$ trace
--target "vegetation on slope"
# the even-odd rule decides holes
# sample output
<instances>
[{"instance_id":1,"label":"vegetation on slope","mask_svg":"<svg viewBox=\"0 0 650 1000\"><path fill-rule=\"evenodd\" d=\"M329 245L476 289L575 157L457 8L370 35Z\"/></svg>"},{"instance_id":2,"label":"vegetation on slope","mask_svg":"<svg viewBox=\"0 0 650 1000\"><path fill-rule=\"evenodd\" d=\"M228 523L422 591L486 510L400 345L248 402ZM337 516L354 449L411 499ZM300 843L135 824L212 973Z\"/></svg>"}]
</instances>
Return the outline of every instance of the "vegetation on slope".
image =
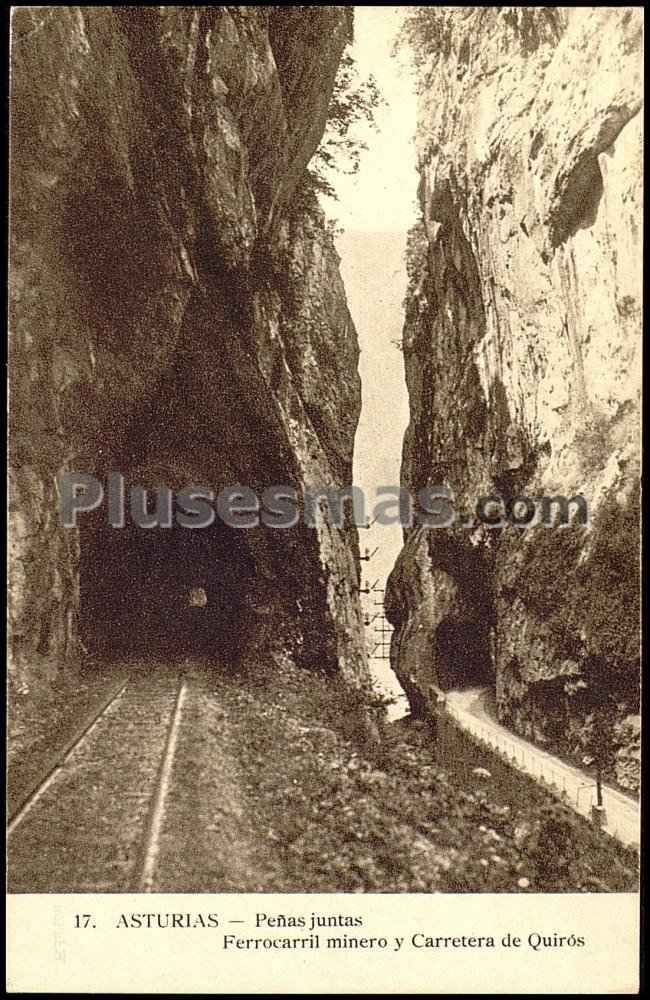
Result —
<instances>
[{"instance_id":1,"label":"vegetation on slope","mask_svg":"<svg viewBox=\"0 0 650 1000\"><path fill-rule=\"evenodd\" d=\"M253 793L255 824L274 843L276 864L266 891L428 892L499 891L624 891L636 887L636 857L531 782L524 782L516 801L504 802L503 791L482 774L469 781L454 769L454 761L439 762L430 730L402 724L384 725L380 740L373 740L365 695L353 692L341 681L307 674L287 663L255 668L218 685L217 694L245 737L238 746L239 763Z\"/></svg>"}]
</instances>

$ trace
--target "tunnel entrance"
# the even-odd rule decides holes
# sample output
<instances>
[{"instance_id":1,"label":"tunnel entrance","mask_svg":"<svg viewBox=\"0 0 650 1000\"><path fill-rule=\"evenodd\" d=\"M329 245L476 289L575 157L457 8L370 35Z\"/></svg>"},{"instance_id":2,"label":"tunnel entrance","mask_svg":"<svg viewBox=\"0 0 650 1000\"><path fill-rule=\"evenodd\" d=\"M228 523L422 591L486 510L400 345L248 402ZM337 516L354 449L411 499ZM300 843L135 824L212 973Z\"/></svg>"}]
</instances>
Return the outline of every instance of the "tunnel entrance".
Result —
<instances>
[{"instance_id":1,"label":"tunnel entrance","mask_svg":"<svg viewBox=\"0 0 650 1000\"><path fill-rule=\"evenodd\" d=\"M444 690L491 686L493 682L489 649L489 637L486 628L479 623L444 619L436 629L436 671L440 688Z\"/></svg>"},{"instance_id":2,"label":"tunnel entrance","mask_svg":"<svg viewBox=\"0 0 650 1000\"><path fill-rule=\"evenodd\" d=\"M245 598L254 581L254 564L241 531L228 527L218 520L212 526L196 530L181 527L144 529L133 524L117 529L90 518L80 528L80 599L82 640L89 653L108 658L128 656L149 657L192 655L233 659L244 640Z\"/></svg>"}]
</instances>

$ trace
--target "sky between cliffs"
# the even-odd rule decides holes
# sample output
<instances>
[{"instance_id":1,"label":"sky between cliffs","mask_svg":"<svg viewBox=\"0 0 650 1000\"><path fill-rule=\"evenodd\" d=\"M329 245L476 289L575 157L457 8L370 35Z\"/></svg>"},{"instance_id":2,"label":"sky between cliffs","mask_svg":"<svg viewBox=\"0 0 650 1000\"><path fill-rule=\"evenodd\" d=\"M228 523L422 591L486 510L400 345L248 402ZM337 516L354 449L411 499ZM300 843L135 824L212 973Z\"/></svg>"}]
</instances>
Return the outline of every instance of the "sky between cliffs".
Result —
<instances>
[{"instance_id":1,"label":"sky between cliffs","mask_svg":"<svg viewBox=\"0 0 650 1000\"><path fill-rule=\"evenodd\" d=\"M368 144L368 151L363 155L359 172L354 175L338 174L335 183L338 201L326 203L329 213L339 220L344 229L367 231L406 231L414 223L417 180L414 143L416 116L416 98L407 53L401 53L397 58L392 56L393 43L404 17L405 7L355 6L353 54L362 79L373 74L386 103L376 113L378 132L368 127L358 128L355 133Z\"/></svg>"},{"instance_id":2,"label":"sky between cliffs","mask_svg":"<svg viewBox=\"0 0 650 1000\"><path fill-rule=\"evenodd\" d=\"M405 11L401 7L356 6L355 11L355 37L353 53L362 76L373 73L386 103L377 112L378 131L367 129L360 134L368 146L356 175L338 174L335 184L338 200L324 206L345 231L336 239L348 302L359 337L363 405L355 444L354 482L365 491L370 512L378 486L399 485L402 442L408 419L408 402L402 355L394 343L401 341L404 296L406 288L405 249L407 231L415 221L417 180L414 143L416 100L408 64L391 56L392 45ZM383 587L403 544L400 525L360 530L361 549L378 550L370 561L362 563L363 579ZM387 662L373 658L371 665L379 684L388 694L402 693ZM375 594L363 599L370 616L378 610L374 605ZM375 637L373 624L367 630L369 640ZM395 714L403 713L396 705Z\"/></svg>"}]
</instances>

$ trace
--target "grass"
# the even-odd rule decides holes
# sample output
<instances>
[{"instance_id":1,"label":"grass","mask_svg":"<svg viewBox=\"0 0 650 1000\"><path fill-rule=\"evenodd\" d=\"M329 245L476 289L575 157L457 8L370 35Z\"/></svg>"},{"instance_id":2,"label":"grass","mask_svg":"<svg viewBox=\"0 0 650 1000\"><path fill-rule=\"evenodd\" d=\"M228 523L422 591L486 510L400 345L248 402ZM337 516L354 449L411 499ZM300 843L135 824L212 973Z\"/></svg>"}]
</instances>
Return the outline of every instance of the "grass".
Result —
<instances>
[{"instance_id":1,"label":"grass","mask_svg":"<svg viewBox=\"0 0 650 1000\"><path fill-rule=\"evenodd\" d=\"M233 678L219 696L235 698L241 729L254 735L252 740L240 742L241 769L252 777L257 821L277 846L277 879L269 891L415 892L624 891L637 888L636 855L591 826L541 788L524 782L507 803L494 782L481 777L470 781L436 759L435 740L425 726L384 725L378 741L375 726L368 726L363 696L352 694L343 682L306 674L286 663L245 677Z\"/></svg>"}]
</instances>

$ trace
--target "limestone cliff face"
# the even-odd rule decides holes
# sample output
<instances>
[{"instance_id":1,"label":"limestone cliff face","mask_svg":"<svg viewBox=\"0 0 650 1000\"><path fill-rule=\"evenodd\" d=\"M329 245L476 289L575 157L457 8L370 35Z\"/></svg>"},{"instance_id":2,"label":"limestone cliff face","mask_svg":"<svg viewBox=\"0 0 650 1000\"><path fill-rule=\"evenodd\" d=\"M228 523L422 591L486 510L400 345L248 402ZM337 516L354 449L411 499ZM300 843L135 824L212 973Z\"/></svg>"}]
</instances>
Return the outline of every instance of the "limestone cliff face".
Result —
<instances>
[{"instance_id":1,"label":"limestone cliff face","mask_svg":"<svg viewBox=\"0 0 650 1000\"><path fill-rule=\"evenodd\" d=\"M495 685L499 717L520 732L572 753L605 743L608 771L632 788L638 780L638 614L638 505L641 279L641 12L631 8L467 8L433 10L422 38L418 141L422 222L411 235L404 349L411 415L403 451L403 484L413 490L444 482L455 492L457 510L471 511L480 496L526 497L584 494L590 507L588 528L410 530L387 592L389 612L397 628L393 649L394 666L420 710L434 698L436 688L482 680Z\"/></svg>"},{"instance_id":2,"label":"limestone cliff face","mask_svg":"<svg viewBox=\"0 0 650 1000\"><path fill-rule=\"evenodd\" d=\"M131 484L222 488L239 482L259 492L269 485L344 485L350 482L353 438L360 407L356 334L349 315L331 238L315 201L304 188L305 169L322 136L337 66L351 31L350 13L339 7L287 9L254 7L18 8L13 14L11 157L11 580L10 635L19 680L76 655L81 629L87 646L99 630L104 648L136 627L143 609L132 595L117 607L115 593L131 585L135 572L124 557L122 534L97 517L79 532L59 527L56 476L64 470L86 471L100 478L119 470ZM215 536L213 554L230 589L232 627L242 647L276 644L310 666L362 676L365 669L359 609L356 531L336 529L323 519L316 529L241 531L234 540ZM189 585L211 572L203 541L180 542L173 531L178 580ZM173 593L164 614L174 615Z\"/></svg>"}]
</instances>

